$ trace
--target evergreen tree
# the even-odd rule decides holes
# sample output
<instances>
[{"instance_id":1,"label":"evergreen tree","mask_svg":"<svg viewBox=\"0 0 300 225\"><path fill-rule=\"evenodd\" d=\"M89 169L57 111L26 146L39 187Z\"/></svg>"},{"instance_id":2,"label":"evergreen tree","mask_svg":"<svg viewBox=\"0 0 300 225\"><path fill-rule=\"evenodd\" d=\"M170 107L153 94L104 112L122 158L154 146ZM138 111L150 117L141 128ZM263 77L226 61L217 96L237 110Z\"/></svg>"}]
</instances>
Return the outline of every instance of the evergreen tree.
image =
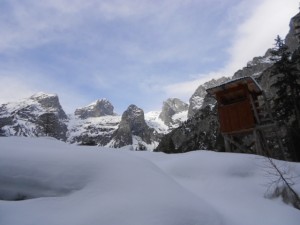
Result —
<instances>
[{"instance_id":1,"label":"evergreen tree","mask_svg":"<svg viewBox=\"0 0 300 225\"><path fill-rule=\"evenodd\" d=\"M39 123L42 128L43 133L47 136L55 137L57 126L58 128L58 122L55 114L53 113L45 113L41 115L40 115L39 119Z\"/></svg>"},{"instance_id":2,"label":"evergreen tree","mask_svg":"<svg viewBox=\"0 0 300 225\"><path fill-rule=\"evenodd\" d=\"M276 113L275 117L280 121L283 121L288 123L293 116L296 122L298 127L300 127L300 89L299 81L300 75L298 56L296 58L296 54L292 55L287 46L281 38L277 35L275 47L271 52L272 54L272 58L275 62L275 68L272 75L276 77L276 81L273 85L276 89L276 96L274 100L274 108Z\"/></svg>"},{"instance_id":3,"label":"evergreen tree","mask_svg":"<svg viewBox=\"0 0 300 225\"><path fill-rule=\"evenodd\" d=\"M300 147L300 79L300 49L296 50L293 54L289 51L288 47L281 38L277 35L275 46L275 48L271 51L272 55L271 59L275 61L274 68L272 75L274 77L276 77L276 81L273 85L276 89L276 95L274 98L274 104L273 108L275 112L275 118L280 122L282 122L286 125L288 133L287 136L287 144L289 152L293 160L300 161L300 153L298 150Z\"/></svg>"}]
</instances>

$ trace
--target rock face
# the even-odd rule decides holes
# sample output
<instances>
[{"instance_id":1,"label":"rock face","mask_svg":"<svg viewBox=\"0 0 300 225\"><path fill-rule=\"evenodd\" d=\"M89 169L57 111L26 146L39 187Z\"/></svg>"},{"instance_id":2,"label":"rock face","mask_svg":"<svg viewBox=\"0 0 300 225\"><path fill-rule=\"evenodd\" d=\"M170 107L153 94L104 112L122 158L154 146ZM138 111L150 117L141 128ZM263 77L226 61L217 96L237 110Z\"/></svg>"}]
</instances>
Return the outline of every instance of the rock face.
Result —
<instances>
[{"instance_id":1,"label":"rock face","mask_svg":"<svg viewBox=\"0 0 300 225\"><path fill-rule=\"evenodd\" d=\"M118 128L114 134L111 142L109 146L112 147L119 148L128 145L135 145L135 150L146 150L148 145L152 145L155 140L157 140L157 134L155 130L151 128L149 128L145 121L144 114L143 110L139 108L135 105L130 105L127 109L122 115L122 118Z\"/></svg>"},{"instance_id":2,"label":"rock face","mask_svg":"<svg viewBox=\"0 0 300 225\"><path fill-rule=\"evenodd\" d=\"M212 150L215 149L222 150L222 139L218 138L218 123L216 111L216 107L211 108L210 106L205 106L207 107L201 109L190 119L185 122L179 127L163 137L161 141L155 151L162 151L166 153L180 153L198 149L208 149Z\"/></svg>"},{"instance_id":3,"label":"rock face","mask_svg":"<svg viewBox=\"0 0 300 225\"><path fill-rule=\"evenodd\" d=\"M61 106L57 95L52 95L43 93L39 93L34 95L27 99L22 100L22 101L4 104L0 106L0 136L13 136L11 135L20 136L51 136L61 140L66 140L67 127L65 123L67 117Z\"/></svg>"},{"instance_id":4,"label":"rock face","mask_svg":"<svg viewBox=\"0 0 300 225\"><path fill-rule=\"evenodd\" d=\"M242 77L251 76L255 78L259 77L262 73L263 71L267 69L273 65L273 61L270 59L271 57L270 49L268 49L263 57L255 57L250 61L247 64L247 66L241 69L234 73L232 79L236 79Z\"/></svg>"},{"instance_id":5,"label":"rock face","mask_svg":"<svg viewBox=\"0 0 300 225\"><path fill-rule=\"evenodd\" d=\"M163 104L162 111L159 116L159 117L167 126L171 126L178 123L178 121L174 120L173 117L174 115L188 110L188 104L184 103L184 102L177 98L170 98L163 102Z\"/></svg>"},{"instance_id":6,"label":"rock face","mask_svg":"<svg viewBox=\"0 0 300 225\"><path fill-rule=\"evenodd\" d=\"M207 93L206 94L206 89L210 88L211 87L219 85L231 79L226 77L222 77L218 79L217 80L213 79L199 86L189 100L188 117L189 118L193 117L202 107L203 106L204 107L208 104L214 104L214 99L210 99L211 102L208 101L208 100L204 102L204 99Z\"/></svg>"},{"instance_id":7,"label":"rock face","mask_svg":"<svg viewBox=\"0 0 300 225\"><path fill-rule=\"evenodd\" d=\"M60 119L67 119L67 115L66 114L62 108L60 104L58 96L55 94L56 95L50 94L46 94L41 92L31 96L30 99L39 103L43 109L47 110L47 112L54 113Z\"/></svg>"},{"instance_id":8,"label":"rock face","mask_svg":"<svg viewBox=\"0 0 300 225\"><path fill-rule=\"evenodd\" d=\"M292 52L296 50L298 48L299 44L299 43L296 36L295 35L295 31L294 16L291 20L290 24L290 28L289 32L286 37L285 40L285 44L290 48L288 49ZM300 14L296 15L297 16Z\"/></svg>"},{"instance_id":9,"label":"rock face","mask_svg":"<svg viewBox=\"0 0 300 225\"><path fill-rule=\"evenodd\" d=\"M121 147L127 145L132 145L134 149L143 150L153 150L158 144L159 139L166 130L161 131L160 134L154 129L149 127L145 121L143 110L133 105L129 106L127 110L124 112L122 117L113 113L113 106L108 100L104 99L98 100L86 107L76 110L76 115L71 115L67 116L63 110L56 95L39 93L21 101L0 105L0 136L31 136L35 137L42 136L49 136L71 143L83 145L94 145L112 147ZM153 121L146 121L153 126Z\"/></svg>"},{"instance_id":10,"label":"rock face","mask_svg":"<svg viewBox=\"0 0 300 225\"><path fill-rule=\"evenodd\" d=\"M71 143L76 143L82 145L92 145L105 146L111 141L113 133L117 130L121 117L117 115L113 112L114 106L106 99L100 99L84 107L75 110L74 116L70 116L70 119L68 125L68 137L67 141Z\"/></svg>"},{"instance_id":11,"label":"rock face","mask_svg":"<svg viewBox=\"0 0 300 225\"><path fill-rule=\"evenodd\" d=\"M68 137L67 142L72 143L76 143L82 145L92 145L105 146L111 141L113 133L117 130L119 124L121 119L121 117L117 115L109 116L94 117L85 119L81 119L76 116L70 116L70 120L68 124Z\"/></svg>"},{"instance_id":12,"label":"rock face","mask_svg":"<svg viewBox=\"0 0 300 225\"><path fill-rule=\"evenodd\" d=\"M79 116L81 119L85 119L87 118L105 116L110 115L114 115L114 111L113 113L114 108L112 104L106 99L101 99L85 107L81 108L75 110L75 115Z\"/></svg>"}]
</instances>

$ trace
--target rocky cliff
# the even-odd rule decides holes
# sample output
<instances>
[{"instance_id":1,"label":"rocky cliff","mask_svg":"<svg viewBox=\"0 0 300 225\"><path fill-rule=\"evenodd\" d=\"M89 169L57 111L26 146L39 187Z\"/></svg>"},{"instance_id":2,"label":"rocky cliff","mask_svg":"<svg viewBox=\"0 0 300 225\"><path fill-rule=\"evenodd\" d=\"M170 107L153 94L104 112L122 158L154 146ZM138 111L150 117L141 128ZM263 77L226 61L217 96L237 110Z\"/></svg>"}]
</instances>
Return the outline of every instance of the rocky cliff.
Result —
<instances>
[{"instance_id":1,"label":"rocky cliff","mask_svg":"<svg viewBox=\"0 0 300 225\"><path fill-rule=\"evenodd\" d=\"M139 108L135 105L130 105L127 109L122 115L121 121L117 129L114 133L112 137L112 141L110 142L109 147L119 148L128 145L132 145L135 150L142 150L153 149L153 145L157 145L158 137L158 133L154 129L149 127L145 121L144 112L143 110Z\"/></svg>"},{"instance_id":2,"label":"rocky cliff","mask_svg":"<svg viewBox=\"0 0 300 225\"><path fill-rule=\"evenodd\" d=\"M75 115L82 119L86 119L87 118L105 116L110 115L114 115L114 108L112 104L106 99L101 99L99 100L98 100L85 107L81 108L75 110Z\"/></svg>"},{"instance_id":3,"label":"rocky cliff","mask_svg":"<svg viewBox=\"0 0 300 225\"><path fill-rule=\"evenodd\" d=\"M132 145L133 149L146 150L152 150L157 146L162 134L170 132L170 128L165 125L158 117L159 113L153 114L155 118L148 116L146 122L143 110L131 104L123 114L122 117L113 112L114 106L106 99L100 99L84 107L77 109L73 115L66 115L61 106L57 95L39 93L17 102L8 103L0 105L0 136L29 136L33 137L46 136L50 136L67 142L72 144L105 146L118 148L127 145Z\"/></svg>"},{"instance_id":4,"label":"rocky cliff","mask_svg":"<svg viewBox=\"0 0 300 225\"><path fill-rule=\"evenodd\" d=\"M206 96L206 89L207 89L211 87L216 86L220 84L229 80L230 80L230 78L224 77L217 79L212 79L212 80L200 85L199 86L193 94L189 100L188 117L188 118L192 118L202 107L204 107L209 104L214 104L215 101L212 99L209 100L211 101L204 101L204 99Z\"/></svg>"},{"instance_id":5,"label":"rocky cliff","mask_svg":"<svg viewBox=\"0 0 300 225\"><path fill-rule=\"evenodd\" d=\"M218 131L218 123L216 111L216 107L211 108L210 106L205 106L207 107L202 108L190 119L189 119L180 126L164 136L155 151L162 151L166 153L180 153L198 149L208 149L213 150L215 149L222 150L222 140L219 136Z\"/></svg>"},{"instance_id":6,"label":"rocky cliff","mask_svg":"<svg viewBox=\"0 0 300 225\"><path fill-rule=\"evenodd\" d=\"M167 126L171 127L178 126L182 121L180 120L180 116L178 116L176 118L176 114L179 115L179 113L182 113L183 114L187 112L188 108L188 104L187 104L179 99L177 98L170 98L163 102L163 105L161 113L160 112L159 117Z\"/></svg>"},{"instance_id":7,"label":"rocky cliff","mask_svg":"<svg viewBox=\"0 0 300 225\"><path fill-rule=\"evenodd\" d=\"M4 104L0 105L0 135L3 136L19 135L20 136L51 136L61 140L66 140L67 136L67 127L65 123L67 117L61 106L57 95L51 95L43 93L39 93L30 97L30 98L21 100L21 101Z\"/></svg>"}]
</instances>

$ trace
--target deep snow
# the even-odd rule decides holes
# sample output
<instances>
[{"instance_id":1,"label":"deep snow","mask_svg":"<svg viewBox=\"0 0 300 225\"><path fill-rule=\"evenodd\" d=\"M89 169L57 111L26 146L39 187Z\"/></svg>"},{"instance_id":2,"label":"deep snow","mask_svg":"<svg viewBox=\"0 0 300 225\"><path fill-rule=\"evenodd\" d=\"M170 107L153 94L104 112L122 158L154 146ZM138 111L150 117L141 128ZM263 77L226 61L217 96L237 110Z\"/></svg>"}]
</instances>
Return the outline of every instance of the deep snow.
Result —
<instances>
[{"instance_id":1,"label":"deep snow","mask_svg":"<svg viewBox=\"0 0 300 225\"><path fill-rule=\"evenodd\" d=\"M82 225L128 225L213 225L217 224L236 225L300 225L300 211L284 203L279 199L268 199L264 197L269 177L265 176L266 162L263 157L252 155L228 153L219 153L207 151L197 151L183 154L169 155L161 153L128 151L124 148L118 150L97 147L77 146L71 145L48 138L1 137L0 142L0 198L5 200L0 200L0 225L59 225L63 224ZM287 163L292 175L300 175L300 163ZM300 191L300 180L295 186L295 190ZM22 201L8 201L8 200L28 198Z\"/></svg>"}]
</instances>

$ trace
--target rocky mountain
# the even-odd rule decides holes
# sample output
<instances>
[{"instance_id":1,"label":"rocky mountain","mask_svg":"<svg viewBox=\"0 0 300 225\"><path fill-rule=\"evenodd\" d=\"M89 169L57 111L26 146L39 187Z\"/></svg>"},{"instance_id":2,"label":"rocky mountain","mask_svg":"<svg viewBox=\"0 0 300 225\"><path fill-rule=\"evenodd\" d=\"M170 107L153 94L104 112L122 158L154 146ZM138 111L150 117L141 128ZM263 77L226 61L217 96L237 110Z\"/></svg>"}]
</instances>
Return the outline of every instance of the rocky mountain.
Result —
<instances>
[{"instance_id":1,"label":"rocky mountain","mask_svg":"<svg viewBox=\"0 0 300 225\"><path fill-rule=\"evenodd\" d=\"M188 104L187 104L179 99L177 98L170 98L163 102L163 105L161 113L160 112L159 117L164 123L165 124L170 127L175 127L179 125L182 121L182 120L186 120L186 115L188 108Z\"/></svg>"},{"instance_id":2,"label":"rocky mountain","mask_svg":"<svg viewBox=\"0 0 300 225\"><path fill-rule=\"evenodd\" d=\"M100 99L84 107L75 110L75 114L67 116L61 106L57 95L41 93L38 93L30 97L17 102L9 103L0 105L0 136L50 136L67 142L72 144L105 146L118 148L127 145L132 145L133 149L146 150L152 150L157 146L160 139L163 134L170 132L170 127L166 126L159 117L160 112L150 112L145 119L143 110L133 105L129 106L122 116L117 115L113 110L113 105L106 99Z\"/></svg>"},{"instance_id":3,"label":"rocky mountain","mask_svg":"<svg viewBox=\"0 0 300 225\"><path fill-rule=\"evenodd\" d=\"M98 100L85 107L81 108L75 110L75 115L82 119L90 118L94 117L98 117L110 115L114 115L114 108L112 104L106 99L101 99L99 100Z\"/></svg>"},{"instance_id":4,"label":"rocky mountain","mask_svg":"<svg viewBox=\"0 0 300 225\"><path fill-rule=\"evenodd\" d=\"M271 59L271 49L268 49L265 54L264 56L256 57L255 57L250 61L247 63L246 67L244 67L233 74L232 79L236 79L242 77L251 76L255 78L258 78L262 73L264 71L273 65L273 61Z\"/></svg>"},{"instance_id":5,"label":"rocky mountain","mask_svg":"<svg viewBox=\"0 0 300 225\"><path fill-rule=\"evenodd\" d=\"M43 93L37 93L29 98L16 102L4 104L0 105L0 136L11 136L15 135L24 136L51 136L61 140L66 140L67 136L67 127L65 123L67 116L60 105L59 100L57 95L51 95Z\"/></svg>"},{"instance_id":6,"label":"rocky mountain","mask_svg":"<svg viewBox=\"0 0 300 225\"><path fill-rule=\"evenodd\" d=\"M231 79L227 77L222 77L218 79L213 79L200 85L193 94L189 100L188 114L188 118L192 118L201 108L206 106L208 104L214 104L215 102L215 100L214 99L210 99L210 101L204 101L204 99L206 96L206 89L210 88L211 87L216 86L229 80Z\"/></svg>"},{"instance_id":7,"label":"rocky mountain","mask_svg":"<svg viewBox=\"0 0 300 225\"><path fill-rule=\"evenodd\" d=\"M83 145L94 145L105 146L111 141L112 135L117 129L121 119L121 117L114 113L114 106L106 99L99 99L89 105L75 110L74 115L69 115L68 130L68 137L67 141L71 143L75 143Z\"/></svg>"},{"instance_id":8,"label":"rocky mountain","mask_svg":"<svg viewBox=\"0 0 300 225\"><path fill-rule=\"evenodd\" d=\"M149 127L145 121L144 111L135 105L130 105L127 109L123 114L118 128L114 133L111 142L107 145L110 147L119 148L128 145L132 145L134 150L145 150L153 148L153 146L157 146L159 138L159 134L152 128Z\"/></svg>"},{"instance_id":9,"label":"rocky mountain","mask_svg":"<svg viewBox=\"0 0 300 225\"><path fill-rule=\"evenodd\" d=\"M118 126L121 120L121 116L115 115L109 115L96 117L92 117L83 119L77 116L70 115L68 123L67 122L68 128L68 137L67 142L72 143L83 145L93 145L106 146L111 140L113 134L118 128Z\"/></svg>"},{"instance_id":10,"label":"rocky mountain","mask_svg":"<svg viewBox=\"0 0 300 225\"><path fill-rule=\"evenodd\" d=\"M219 136L218 131L219 124L218 123L216 111L216 107L211 108L210 106L205 106L207 107L202 108L190 119L189 119L180 126L164 136L158 146L154 151L162 151L166 153L180 153L198 149L211 149L209 150L217 149L221 149L223 145L222 140Z\"/></svg>"}]
</instances>

